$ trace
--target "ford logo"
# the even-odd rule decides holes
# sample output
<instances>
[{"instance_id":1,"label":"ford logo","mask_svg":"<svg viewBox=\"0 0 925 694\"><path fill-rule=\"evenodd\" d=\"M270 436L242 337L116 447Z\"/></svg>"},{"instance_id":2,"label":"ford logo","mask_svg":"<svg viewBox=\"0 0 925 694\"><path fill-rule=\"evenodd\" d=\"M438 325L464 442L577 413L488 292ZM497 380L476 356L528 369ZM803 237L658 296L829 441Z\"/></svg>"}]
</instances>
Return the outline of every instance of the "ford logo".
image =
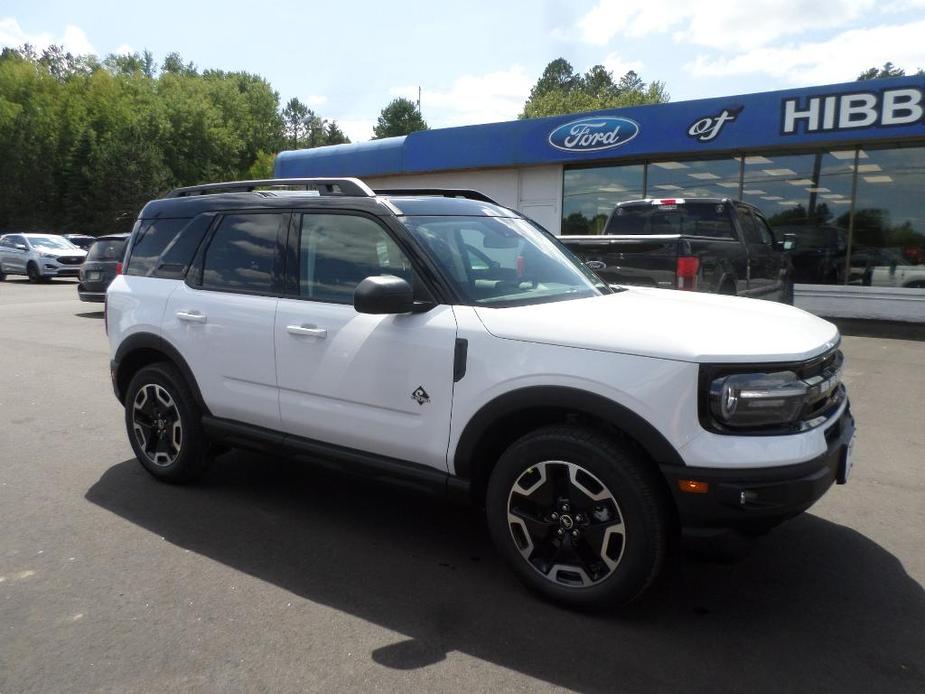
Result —
<instances>
[{"instance_id":1,"label":"ford logo","mask_svg":"<svg viewBox=\"0 0 925 694\"><path fill-rule=\"evenodd\" d=\"M639 125L630 119L621 117L602 116L593 118L589 117L565 123L554 130L549 134L548 141L554 147L562 151L581 152L587 152L605 150L617 147L626 143L633 139L639 133Z\"/></svg>"},{"instance_id":2,"label":"ford logo","mask_svg":"<svg viewBox=\"0 0 925 694\"><path fill-rule=\"evenodd\" d=\"M584 263L588 268L594 271L598 271L605 270L607 267L606 263L598 260L589 260Z\"/></svg>"}]
</instances>

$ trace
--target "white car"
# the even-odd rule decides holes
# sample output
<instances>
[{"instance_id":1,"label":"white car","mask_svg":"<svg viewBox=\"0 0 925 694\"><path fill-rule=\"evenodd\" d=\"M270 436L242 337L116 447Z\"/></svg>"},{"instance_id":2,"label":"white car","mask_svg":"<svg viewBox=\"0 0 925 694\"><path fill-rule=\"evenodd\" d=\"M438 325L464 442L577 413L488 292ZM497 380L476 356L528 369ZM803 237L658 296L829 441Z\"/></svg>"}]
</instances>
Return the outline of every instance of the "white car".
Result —
<instances>
[{"instance_id":1,"label":"white car","mask_svg":"<svg viewBox=\"0 0 925 694\"><path fill-rule=\"evenodd\" d=\"M0 280L4 280L6 275L25 275L33 282L46 281L56 277L77 277L81 266L86 256L86 251L76 246L61 236L49 234L24 233L0 235Z\"/></svg>"},{"instance_id":2,"label":"white car","mask_svg":"<svg viewBox=\"0 0 925 694\"><path fill-rule=\"evenodd\" d=\"M658 575L674 534L760 533L811 506L835 482L847 481L855 425L841 376L840 336L834 325L790 306L766 301L647 288L610 289L549 234L525 218L471 191L375 192L356 179L293 179L205 185L176 191L145 206L130 238L124 268L107 289L106 316L114 391L124 407L127 433L139 462L158 480L183 483L204 473L214 443L270 451L449 494L462 494L484 508L497 549L526 584L550 598L571 605L620 604L638 597ZM303 186L311 191L273 190L273 186Z\"/></svg>"},{"instance_id":3,"label":"white car","mask_svg":"<svg viewBox=\"0 0 925 694\"><path fill-rule=\"evenodd\" d=\"M870 286L879 286L913 288L925 288L925 265L892 264L887 266L875 266L871 269L870 280Z\"/></svg>"}]
</instances>

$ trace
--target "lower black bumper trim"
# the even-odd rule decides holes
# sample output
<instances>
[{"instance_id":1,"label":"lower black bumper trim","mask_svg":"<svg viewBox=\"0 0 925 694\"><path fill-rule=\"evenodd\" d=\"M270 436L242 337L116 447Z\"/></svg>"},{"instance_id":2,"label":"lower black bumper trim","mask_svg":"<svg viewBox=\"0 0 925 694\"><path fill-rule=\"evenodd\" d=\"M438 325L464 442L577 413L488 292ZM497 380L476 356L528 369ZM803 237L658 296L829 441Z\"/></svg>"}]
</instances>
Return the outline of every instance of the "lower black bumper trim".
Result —
<instances>
[{"instance_id":1,"label":"lower black bumper trim","mask_svg":"<svg viewBox=\"0 0 925 694\"><path fill-rule=\"evenodd\" d=\"M841 473L846 449L854 433L854 420L847 406L845 410L827 434L828 447L825 453L805 463L769 468L745 468L729 469L662 466L662 470L671 488L682 526L686 528L724 528L748 531L762 531L806 510L821 497L838 478ZM679 489L678 480L693 480L709 483L709 492L701 494L683 492Z\"/></svg>"}]
</instances>

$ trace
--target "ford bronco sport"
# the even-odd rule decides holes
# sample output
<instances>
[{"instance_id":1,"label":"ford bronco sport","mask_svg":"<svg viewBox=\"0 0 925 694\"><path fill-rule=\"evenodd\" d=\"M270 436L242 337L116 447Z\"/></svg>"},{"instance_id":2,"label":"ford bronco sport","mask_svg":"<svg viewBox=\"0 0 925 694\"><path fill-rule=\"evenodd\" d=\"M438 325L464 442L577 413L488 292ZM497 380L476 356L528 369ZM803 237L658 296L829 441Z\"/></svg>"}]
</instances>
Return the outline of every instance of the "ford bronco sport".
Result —
<instances>
[{"instance_id":1,"label":"ford bronco sport","mask_svg":"<svg viewBox=\"0 0 925 694\"><path fill-rule=\"evenodd\" d=\"M289 179L204 185L179 189L144 206L130 238L123 271L106 291L106 316L114 390L124 409L128 437L140 463L159 480L182 483L200 477L216 447L237 446L289 455L468 498L484 507L496 547L524 582L551 599L582 607L624 603L640 595L658 574L671 540L679 531L760 533L805 509L850 471L854 425L840 371L839 335L834 325L790 306L764 301L645 288L609 288L552 236L521 216L472 191L373 191L357 179Z\"/></svg>"}]
</instances>

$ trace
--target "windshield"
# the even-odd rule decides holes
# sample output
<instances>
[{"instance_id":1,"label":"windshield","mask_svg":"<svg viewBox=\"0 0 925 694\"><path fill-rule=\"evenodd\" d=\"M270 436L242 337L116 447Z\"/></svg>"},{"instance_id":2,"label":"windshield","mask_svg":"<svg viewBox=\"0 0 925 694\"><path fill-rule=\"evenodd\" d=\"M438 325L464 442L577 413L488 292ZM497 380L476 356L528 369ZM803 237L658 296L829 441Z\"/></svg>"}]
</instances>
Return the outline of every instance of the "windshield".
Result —
<instances>
[{"instance_id":1,"label":"windshield","mask_svg":"<svg viewBox=\"0 0 925 694\"><path fill-rule=\"evenodd\" d=\"M615 209L608 223L605 233L609 235L672 235L677 234L693 236L723 237L734 238L735 234L729 214L723 203L691 202L675 204L637 204L620 206Z\"/></svg>"},{"instance_id":2,"label":"windshield","mask_svg":"<svg viewBox=\"0 0 925 694\"><path fill-rule=\"evenodd\" d=\"M103 261L115 261L122 260L125 243L125 239L102 239L97 241L91 246L87 256L87 261L92 261L96 260Z\"/></svg>"},{"instance_id":3,"label":"windshield","mask_svg":"<svg viewBox=\"0 0 925 694\"><path fill-rule=\"evenodd\" d=\"M410 216L403 221L441 268L466 303L500 307L587 297L611 292L600 279L560 246L552 236L523 219L473 216L450 216L428 217Z\"/></svg>"},{"instance_id":4,"label":"windshield","mask_svg":"<svg viewBox=\"0 0 925 694\"><path fill-rule=\"evenodd\" d=\"M73 250L75 246L62 238L48 237L40 237L30 236L28 238L31 245L35 247L43 248L56 249Z\"/></svg>"}]
</instances>

